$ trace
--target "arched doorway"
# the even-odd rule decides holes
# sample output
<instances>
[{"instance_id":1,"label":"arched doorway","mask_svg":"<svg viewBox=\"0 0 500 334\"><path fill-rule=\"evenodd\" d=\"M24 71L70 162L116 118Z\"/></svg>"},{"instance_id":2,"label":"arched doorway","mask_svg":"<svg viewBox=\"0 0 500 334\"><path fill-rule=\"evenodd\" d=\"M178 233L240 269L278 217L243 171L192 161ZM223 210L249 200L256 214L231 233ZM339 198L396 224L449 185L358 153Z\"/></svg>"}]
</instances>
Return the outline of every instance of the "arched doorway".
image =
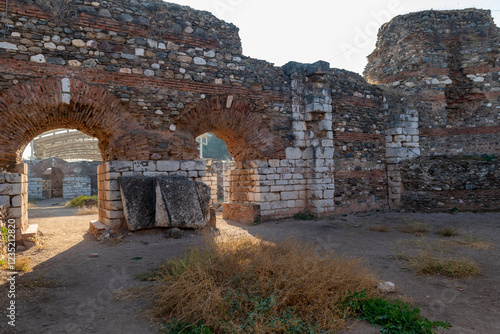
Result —
<instances>
[{"instance_id":1,"label":"arched doorway","mask_svg":"<svg viewBox=\"0 0 500 334\"><path fill-rule=\"evenodd\" d=\"M204 160L206 164L206 175L203 179L203 182L211 188L211 204L222 203L228 196L228 186L224 188L224 179L228 179L224 175L226 170L234 168L234 159L230 154L224 140L220 139L212 133L207 132L196 138L198 144L199 158Z\"/></svg>"},{"instance_id":2,"label":"arched doorway","mask_svg":"<svg viewBox=\"0 0 500 334\"><path fill-rule=\"evenodd\" d=\"M43 198L47 199L56 198L63 198L63 187L64 173L60 169L53 167L48 167L42 174L42 188L43 186L42 194Z\"/></svg>"}]
</instances>

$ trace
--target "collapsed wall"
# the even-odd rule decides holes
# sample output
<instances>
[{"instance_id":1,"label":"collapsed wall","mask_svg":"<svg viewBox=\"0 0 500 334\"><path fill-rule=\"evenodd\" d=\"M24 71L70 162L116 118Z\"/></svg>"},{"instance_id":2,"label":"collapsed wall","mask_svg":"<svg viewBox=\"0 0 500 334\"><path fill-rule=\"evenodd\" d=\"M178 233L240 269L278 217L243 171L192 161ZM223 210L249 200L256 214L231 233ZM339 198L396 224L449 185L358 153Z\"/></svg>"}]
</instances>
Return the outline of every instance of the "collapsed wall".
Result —
<instances>
[{"instance_id":1,"label":"collapsed wall","mask_svg":"<svg viewBox=\"0 0 500 334\"><path fill-rule=\"evenodd\" d=\"M380 29L376 50L370 56L364 74L368 81L383 87L388 92L392 91L411 102L414 108L409 108L399 117L411 122L395 128L396 135L412 126L418 137L411 154L402 154L393 161L396 178L401 179L399 203L408 208L432 210L448 210L456 208L461 210L492 209L500 208L499 194L498 163L494 158L500 156L500 30L494 23L489 11L474 9L446 11L425 11L396 17Z\"/></svg>"}]
</instances>

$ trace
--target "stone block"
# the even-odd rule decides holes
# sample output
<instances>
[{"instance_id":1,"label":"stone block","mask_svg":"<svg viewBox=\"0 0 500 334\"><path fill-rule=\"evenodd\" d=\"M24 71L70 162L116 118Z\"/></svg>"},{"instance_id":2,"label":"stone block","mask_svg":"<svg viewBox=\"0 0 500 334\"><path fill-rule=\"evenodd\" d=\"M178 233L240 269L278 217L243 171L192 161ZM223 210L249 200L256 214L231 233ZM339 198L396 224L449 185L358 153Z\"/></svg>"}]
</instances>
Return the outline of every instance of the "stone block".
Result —
<instances>
[{"instance_id":1,"label":"stone block","mask_svg":"<svg viewBox=\"0 0 500 334\"><path fill-rule=\"evenodd\" d=\"M272 202L271 205L271 209L273 210L280 209L284 209L288 207L288 204L286 200L284 201L280 201Z\"/></svg>"},{"instance_id":2,"label":"stone block","mask_svg":"<svg viewBox=\"0 0 500 334\"><path fill-rule=\"evenodd\" d=\"M255 224L260 222L262 215L261 206L258 204L253 204L231 203L223 203L223 219L235 221L247 224Z\"/></svg>"},{"instance_id":3,"label":"stone block","mask_svg":"<svg viewBox=\"0 0 500 334\"><path fill-rule=\"evenodd\" d=\"M156 187L154 178L138 177L123 177L119 179L121 196L123 205L124 215L129 230L133 231L155 227L156 205Z\"/></svg>"},{"instance_id":4,"label":"stone block","mask_svg":"<svg viewBox=\"0 0 500 334\"><path fill-rule=\"evenodd\" d=\"M280 201L281 199L280 194L278 193L263 193L262 197L263 201L267 202Z\"/></svg>"},{"instance_id":5,"label":"stone block","mask_svg":"<svg viewBox=\"0 0 500 334\"><path fill-rule=\"evenodd\" d=\"M134 170L134 162L130 161L109 161L111 162L106 162L104 165L104 172L108 173L109 172L133 172Z\"/></svg>"},{"instance_id":6,"label":"stone block","mask_svg":"<svg viewBox=\"0 0 500 334\"><path fill-rule=\"evenodd\" d=\"M103 174L104 180L118 180L118 178L122 176L122 173L118 172L109 172L111 173L107 173Z\"/></svg>"},{"instance_id":7,"label":"stone block","mask_svg":"<svg viewBox=\"0 0 500 334\"><path fill-rule=\"evenodd\" d=\"M269 167L267 168L259 168L259 174L275 174L276 172L276 168L273 168Z\"/></svg>"},{"instance_id":8,"label":"stone block","mask_svg":"<svg viewBox=\"0 0 500 334\"><path fill-rule=\"evenodd\" d=\"M156 166L157 164L157 171L162 172L172 172L180 170L180 162L178 161L157 161Z\"/></svg>"},{"instance_id":9,"label":"stone block","mask_svg":"<svg viewBox=\"0 0 500 334\"><path fill-rule=\"evenodd\" d=\"M270 159L269 162L269 166L274 168L276 167L280 167L281 163L280 165L280 160L276 159Z\"/></svg>"},{"instance_id":10,"label":"stone block","mask_svg":"<svg viewBox=\"0 0 500 334\"><path fill-rule=\"evenodd\" d=\"M22 174L16 173L6 173L5 176L5 182L10 183L22 183L23 181Z\"/></svg>"},{"instance_id":11,"label":"stone block","mask_svg":"<svg viewBox=\"0 0 500 334\"><path fill-rule=\"evenodd\" d=\"M18 195L22 193L22 188L23 188L21 183L4 183L0 184L0 195Z\"/></svg>"},{"instance_id":12,"label":"stone block","mask_svg":"<svg viewBox=\"0 0 500 334\"><path fill-rule=\"evenodd\" d=\"M136 172L152 172L156 171L156 162L154 161L134 161L133 164L133 171Z\"/></svg>"},{"instance_id":13,"label":"stone block","mask_svg":"<svg viewBox=\"0 0 500 334\"><path fill-rule=\"evenodd\" d=\"M11 202L10 204L10 196L0 196L0 207L4 206L6 207L10 206Z\"/></svg>"},{"instance_id":14,"label":"stone block","mask_svg":"<svg viewBox=\"0 0 500 334\"><path fill-rule=\"evenodd\" d=\"M192 181L184 177L171 177L160 177L156 179L156 226L165 227L190 228L200 228L205 226L209 220L209 208L211 197L211 191L209 187L202 183Z\"/></svg>"},{"instance_id":15,"label":"stone block","mask_svg":"<svg viewBox=\"0 0 500 334\"><path fill-rule=\"evenodd\" d=\"M11 202L11 206L14 207L22 207L23 203L23 196L19 195L12 197Z\"/></svg>"},{"instance_id":16,"label":"stone block","mask_svg":"<svg viewBox=\"0 0 500 334\"><path fill-rule=\"evenodd\" d=\"M121 175L123 177L140 177L144 175L144 172L122 172Z\"/></svg>"},{"instance_id":17,"label":"stone block","mask_svg":"<svg viewBox=\"0 0 500 334\"><path fill-rule=\"evenodd\" d=\"M334 197L334 191L332 190L325 190L323 193L323 198L326 199L333 199Z\"/></svg>"},{"instance_id":18,"label":"stone block","mask_svg":"<svg viewBox=\"0 0 500 334\"><path fill-rule=\"evenodd\" d=\"M122 201L102 201L98 204L101 205L104 209L108 210L113 211L122 211L123 209L123 205Z\"/></svg>"},{"instance_id":19,"label":"stone block","mask_svg":"<svg viewBox=\"0 0 500 334\"><path fill-rule=\"evenodd\" d=\"M281 200L294 200L298 199L298 194L299 193L291 191L293 192L282 192L281 195Z\"/></svg>"},{"instance_id":20,"label":"stone block","mask_svg":"<svg viewBox=\"0 0 500 334\"><path fill-rule=\"evenodd\" d=\"M289 147L285 149L286 159L291 159L293 160L302 159L302 150L299 148L293 147Z\"/></svg>"},{"instance_id":21,"label":"stone block","mask_svg":"<svg viewBox=\"0 0 500 334\"><path fill-rule=\"evenodd\" d=\"M11 207L8 210L8 217L11 218L18 218L22 217L23 214L22 209L21 207L15 207L17 208Z\"/></svg>"},{"instance_id":22,"label":"stone block","mask_svg":"<svg viewBox=\"0 0 500 334\"><path fill-rule=\"evenodd\" d=\"M98 197L100 198L99 199L110 201L122 200L121 192L119 191L101 191L100 190L99 195L103 195Z\"/></svg>"},{"instance_id":23,"label":"stone block","mask_svg":"<svg viewBox=\"0 0 500 334\"><path fill-rule=\"evenodd\" d=\"M180 164L180 169L183 171L202 171L206 170L205 162L204 161L200 161L195 160L191 161L181 161Z\"/></svg>"}]
</instances>

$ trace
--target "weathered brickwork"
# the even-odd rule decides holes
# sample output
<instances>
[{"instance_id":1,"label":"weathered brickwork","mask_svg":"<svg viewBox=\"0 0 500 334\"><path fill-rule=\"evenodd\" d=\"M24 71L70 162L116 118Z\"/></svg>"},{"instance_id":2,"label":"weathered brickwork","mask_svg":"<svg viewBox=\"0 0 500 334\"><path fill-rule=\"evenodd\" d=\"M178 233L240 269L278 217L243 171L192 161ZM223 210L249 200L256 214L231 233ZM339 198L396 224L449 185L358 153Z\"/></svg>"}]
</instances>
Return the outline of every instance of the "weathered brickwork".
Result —
<instances>
[{"instance_id":1,"label":"weathered brickwork","mask_svg":"<svg viewBox=\"0 0 500 334\"><path fill-rule=\"evenodd\" d=\"M390 202L393 207L401 204L410 209L446 210L455 207L462 209L496 208L498 199L495 188L498 181L490 174L480 172L498 167L496 162L479 161L481 155L491 156L500 154L500 53L499 49L500 33L489 12L483 10L469 9L460 11L426 11L397 17L381 28L376 50L369 56L369 63L365 71L365 78L408 101L402 112L391 111L389 129L387 133L387 154ZM450 158L461 160L468 156L476 156L476 160L466 160L466 167L460 168ZM442 177L430 177L424 172L430 168ZM465 189L466 185L478 184L476 189ZM484 183L479 185L477 179L484 177Z\"/></svg>"},{"instance_id":2,"label":"weathered brickwork","mask_svg":"<svg viewBox=\"0 0 500 334\"><path fill-rule=\"evenodd\" d=\"M66 1L70 11L54 15L49 2L38 0L10 0L6 18L7 28L0 37L0 167L3 175L18 174L24 148L37 135L55 128L76 129L98 139L103 162L98 172L99 220L114 232L125 226L117 178L124 175L164 175L178 173L212 185L212 203L217 199L216 174L197 159L197 136L210 131L224 140L235 160L234 167L225 166L224 192L226 216L247 221L287 217L299 212L308 212L320 216L407 205L408 181L406 162L426 164L426 158L476 154L499 154L500 77L499 32L488 12L474 9L459 11L428 11L399 16L381 28L376 50L370 55L364 78L354 73L330 68L329 63L302 64L291 62L282 67L243 56L237 28L216 18L209 13L157 0ZM0 192L0 198L12 206L13 196L22 199L21 205L10 207L12 214L27 219L24 210L28 187L12 189L5 180L0 179L5 194ZM6 8L6 0L0 0L0 8ZM483 189L487 195L495 189Z\"/></svg>"},{"instance_id":3,"label":"weathered brickwork","mask_svg":"<svg viewBox=\"0 0 500 334\"><path fill-rule=\"evenodd\" d=\"M405 190L402 199L404 205L418 210L435 211L456 209L461 210L500 210L500 161L488 162L480 158L470 157L466 159L456 157L452 159L442 159L437 157L405 162L401 167Z\"/></svg>"}]
</instances>

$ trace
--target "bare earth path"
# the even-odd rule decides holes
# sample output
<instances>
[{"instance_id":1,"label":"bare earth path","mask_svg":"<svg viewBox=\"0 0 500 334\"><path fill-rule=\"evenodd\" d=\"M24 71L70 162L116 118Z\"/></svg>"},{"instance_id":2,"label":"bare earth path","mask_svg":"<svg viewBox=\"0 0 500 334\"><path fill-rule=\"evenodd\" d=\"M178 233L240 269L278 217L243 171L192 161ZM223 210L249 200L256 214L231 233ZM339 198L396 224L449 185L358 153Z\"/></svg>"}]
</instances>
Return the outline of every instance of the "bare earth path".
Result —
<instances>
[{"instance_id":1,"label":"bare earth path","mask_svg":"<svg viewBox=\"0 0 500 334\"><path fill-rule=\"evenodd\" d=\"M308 221L285 220L250 226L226 222L219 218L218 227L222 233L257 236L269 240L292 237L314 243L325 250L365 259L381 281L391 281L395 283L400 294L414 305L420 307L424 315L432 320L450 321L454 327L442 333L476 334L500 333L500 213L417 214L409 213L375 213L340 217L326 220ZM0 304L1 310L0 333L157 333L157 323L145 316L147 301L126 298L130 289L148 284L134 279L135 274L160 264L163 260L181 255L187 248L203 242L203 236L187 230L181 240L166 239L160 232L144 232L127 235L120 244L99 243L87 232L89 221L97 216L75 216L77 209L69 209L50 201L40 203L29 211L30 223L38 223L46 244L40 249L34 247L25 251L18 251L17 256L29 257L34 268L32 272L19 275L16 281L16 328L9 327L6 315L8 287L5 283L6 271L0 271ZM441 238L434 233L439 226L454 226L460 231L470 233L493 245L489 250L462 248L455 251L475 260L482 268L482 276L466 279L449 278L437 276L416 276L413 272L401 269L394 257L405 246L424 240L430 243ZM402 219L425 221L430 227L430 232L422 237L398 232ZM345 333L378 334L378 329L361 322L354 322ZM389 232L384 233L371 231L367 227L382 223L389 227ZM96 259L89 256L94 253L100 254Z\"/></svg>"}]
</instances>

